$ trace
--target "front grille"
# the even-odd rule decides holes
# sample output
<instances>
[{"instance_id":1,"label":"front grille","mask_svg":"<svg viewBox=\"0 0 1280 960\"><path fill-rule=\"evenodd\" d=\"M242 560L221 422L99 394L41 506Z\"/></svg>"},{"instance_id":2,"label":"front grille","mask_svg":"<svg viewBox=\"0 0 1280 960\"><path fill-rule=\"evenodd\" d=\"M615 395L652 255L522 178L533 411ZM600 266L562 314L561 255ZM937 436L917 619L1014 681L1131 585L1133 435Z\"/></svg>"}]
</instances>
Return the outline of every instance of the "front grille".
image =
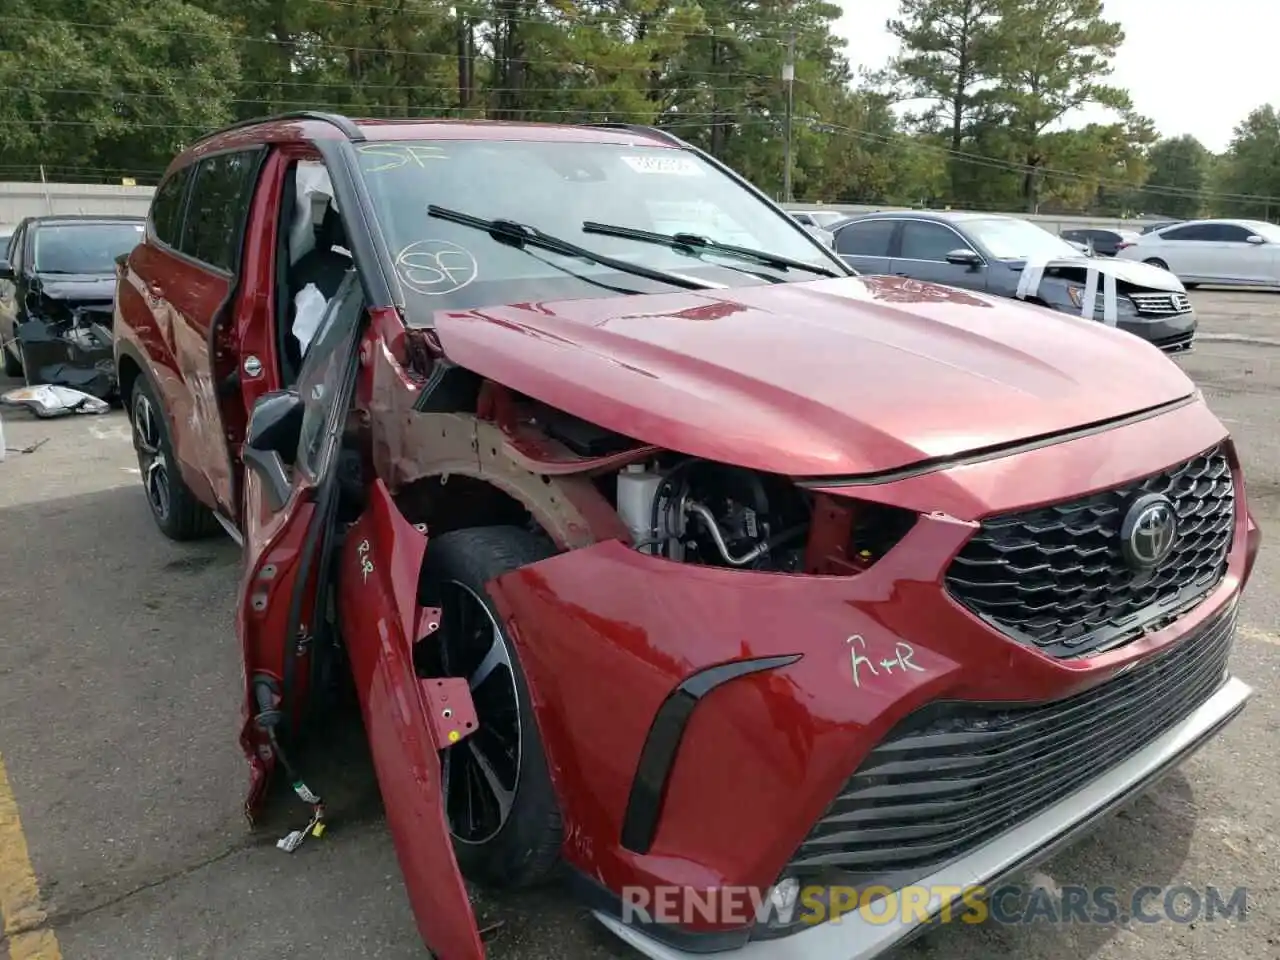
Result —
<instances>
[{"instance_id":1,"label":"front grille","mask_svg":"<svg viewBox=\"0 0 1280 960\"><path fill-rule=\"evenodd\" d=\"M1189 297L1184 293L1149 292L1151 293L1130 293L1129 296L1139 314L1149 316L1168 316L1182 314L1191 310L1191 302Z\"/></svg>"},{"instance_id":2,"label":"front grille","mask_svg":"<svg viewBox=\"0 0 1280 960\"><path fill-rule=\"evenodd\" d=\"M1035 510L986 520L953 560L946 575L946 590L964 607L1010 637L1058 658L1077 658L1110 649L1166 624L1202 600L1224 577L1234 529L1235 502L1232 472L1221 446L1163 472L1127 486ZM1177 539L1171 553L1151 571L1137 572L1125 561L1120 532L1128 509L1140 495L1160 492L1172 500L1177 516Z\"/></svg>"},{"instance_id":3,"label":"front grille","mask_svg":"<svg viewBox=\"0 0 1280 960\"><path fill-rule=\"evenodd\" d=\"M838 870L842 880L898 886L926 875L1061 800L1140 750L1207 700L1224 681L1237 616L1234 603L1231 608L1176 646L1089 690L1057 702L1027 706L949 702L931 704L906 719L872 751L794 855L784 873L807 877Z\"/></svg>"}]
</instances>

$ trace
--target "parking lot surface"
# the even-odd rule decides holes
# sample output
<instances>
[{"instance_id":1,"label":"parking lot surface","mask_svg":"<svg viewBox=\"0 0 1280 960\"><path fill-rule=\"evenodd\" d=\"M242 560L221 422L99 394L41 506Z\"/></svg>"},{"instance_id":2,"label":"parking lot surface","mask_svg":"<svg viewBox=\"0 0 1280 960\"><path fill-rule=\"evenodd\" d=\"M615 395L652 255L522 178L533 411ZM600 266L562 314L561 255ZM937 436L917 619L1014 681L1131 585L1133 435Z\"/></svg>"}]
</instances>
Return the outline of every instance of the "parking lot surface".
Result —
<instances>
[{"instance_id":1,"label":"parking lot surface","mask_svg":"<svg viewBox=\"0 0 1280 960\"><path fill-rule=\"evenodd\" d=\"M11 454L0 468L0 899L9 933L0 939L0 956L20 960L159 960L214 957L261 960L298 957L420 959L426 956L412 920L368 764L357 745L342 761L344 789L325 837L288 856L274 847L278 834L251 832L240 814L247 772L237 744L240 678L232 618L239 554L229 539L177 546L157 533L146 508L123 414L44 421L4 410L5 438L10 449L47 441L31 454ZM1045 886L1248 888L1247 919L1119 925L954 925L931 932L898 953L905 960L1065 960L1069 958L1254 958L1280 955L1280 752L1275 748L1280 716L1280 600L1280 430L1280 294L1197 291L1202 333L1196 352L1180 360L1238 439L1265 544L1243 613L1232 669L1258 692L1248 709L1219 739L1084 841L1041 866L1030 879ZM633 959L637 956L604 933L564 894L553 890L479 902L485 923L500 923L488 945L491 958Z\"/></svg>"}]
</instances>

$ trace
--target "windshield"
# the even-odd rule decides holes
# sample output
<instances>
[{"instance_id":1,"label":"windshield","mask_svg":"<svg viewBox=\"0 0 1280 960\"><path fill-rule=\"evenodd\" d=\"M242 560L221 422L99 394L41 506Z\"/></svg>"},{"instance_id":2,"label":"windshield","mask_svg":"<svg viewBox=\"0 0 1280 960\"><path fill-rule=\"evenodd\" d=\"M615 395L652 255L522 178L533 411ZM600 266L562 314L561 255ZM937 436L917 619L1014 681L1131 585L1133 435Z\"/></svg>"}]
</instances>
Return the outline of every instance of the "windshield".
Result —
<instances>
[{"instance_id":1,"label":"windshield","mask_svg":"<svg viewBox=\"0 0 1280 960\"><path fill-rule=\"evenodd\" d=\"M607 257L723 287L817 280L816 274L736 258L705 249L699 253L625 237L586 232L582 225L589 221L665 234L689 233L846 273L806 230L691 152L666 148L590 142L501 140L428 140L357 144L360 167L405 294L419 310L410 312L410 323L430 323L432 311L534 301L675 292L679 287L546 250L502 244L483 231L427 215L431 204L479 218L515 221Z\"/></svg>"},{"instance_id":2,"label":"windshield","mask_svg":"<svg viewBox=\"0 0 1280 960\"><path fill-rule=\"evenodd\" d=\"M1011 218L968 219L960 226L994 258L1015 260L1060 258L1064 257L1079 258L1080 251L1059 237L1028 221Z\"/></svg>"},{"instance_id":3,"label":"windshield","mask_svg":"<svg viewBox=\"0 0 1280 960\"><path fill-rule=\"evenodd\" d=\"M1263 221L1247 221L1246 224L1254 233L1270 242L1280 242L1280 227Z\"/></svg>"},{"instance_id":4,"label":"windshield","mask_svg":"<svg viewBox=\"0 0 1280 960\"><path fill-rule=\"evenodd\" d=\"M33 265L36 272L54 274L114 274L117 257L131 251L143 237L143 223L126 221L41 224L35 229L33 237Z\"/></svg>"}]
</instances>

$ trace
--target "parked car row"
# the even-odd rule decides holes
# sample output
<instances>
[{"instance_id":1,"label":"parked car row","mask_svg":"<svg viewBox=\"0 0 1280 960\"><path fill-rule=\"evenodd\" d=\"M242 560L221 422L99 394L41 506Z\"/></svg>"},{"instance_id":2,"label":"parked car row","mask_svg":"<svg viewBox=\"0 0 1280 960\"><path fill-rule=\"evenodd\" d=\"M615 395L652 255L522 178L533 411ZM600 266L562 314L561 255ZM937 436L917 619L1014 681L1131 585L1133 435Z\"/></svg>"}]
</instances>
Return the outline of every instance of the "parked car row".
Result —
<instances>
[{"instance_id":1,"label":"parked car row","mask_svg":"<svg viewBox=\"0 0 1280 960\"><path fill-rule=\"evenodd\" d=\"M200 138L170 164L115 289L115 354L148 504L160 531L179 541L223 527L245 551L237 620L244 686L228 703L251 774L247 811L258 816L281 775L299 798L308 825L282 841L290 850L324 824L323 787L295 762L349 692L359 705L410 904L432 956L477 960L485 954L465 883L516 887L563 875L602 924L647 957L878 957L929 917L824 919L815 885L921 884L962 892L1024 868L1132 798L1210 739L1245 707L1252 690L1228 671L1237 608L1260 546L1231 437L1182 370L1138 339L1190 336L1195 322L1178 279L1154 267L1088 257L1024 220L983 215L877 214L825 225L800 223L715 158L664 131L635 127L355 120L310 112L249 122ZM751 891L775 909L708 924L646 909L704 884ZM807 229L833 229L836 251Z\"/></svg>"},{"instance_id":2,"label":"parked car row","mask_svg":"<svg viewBox=\"0 0 1280 960\"><path fill-rule=\"evenodd\" d=\"M836 250L848 264L863 273L896 275L1032 302L1057 311L1111 323L1173 354L1192 348L1198 322L1183 283L1165 269L1087 257L1060 238L1029 221L1007 216L967 213L885 212L864 214L835 225ZM1096 278L1091 306L1085 307L1091 275ZM1115 285L1108 316L1108 288Z\"/></svg>"}]
</instances>

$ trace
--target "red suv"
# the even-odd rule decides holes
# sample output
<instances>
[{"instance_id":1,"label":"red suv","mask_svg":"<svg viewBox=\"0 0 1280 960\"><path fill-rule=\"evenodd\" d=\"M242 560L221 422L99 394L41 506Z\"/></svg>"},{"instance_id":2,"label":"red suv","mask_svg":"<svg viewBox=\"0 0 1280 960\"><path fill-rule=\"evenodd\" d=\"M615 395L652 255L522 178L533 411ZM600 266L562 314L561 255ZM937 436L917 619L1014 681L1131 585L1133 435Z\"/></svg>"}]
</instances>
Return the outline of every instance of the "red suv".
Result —
<instances>
[{"instance_id":1,"label":"red suv","mask_svg":"<svg viewBox=\"0 0 1280 960\"><path fill-rule=\"evenodd\" d=\"M406 884L425 941L444 960L484 956L463 881L524 886L563 866L600 921L649 956L870 957L922 928L923 913L877 923L875 907L824 923L852 901L924 884L933 916L970 884L996 881L1092 824L1209 740L1244 707L1251 690L1227 671L1238 602L1260 546L1231 438L1184 373L1151 345L1118 330L1015 302L897 277L858 276L759 191L702 151L652 128L362 120L304 113L242 124L203 138L172 163L118 284L115 350L150 506L162 531L181 540L222 524L246 551L238 625L245 663L243 747L252 769L251 817L278 767L321 825L324 805L291 762L334 678L353 677Z\"/></svg>"}]
</instances>

